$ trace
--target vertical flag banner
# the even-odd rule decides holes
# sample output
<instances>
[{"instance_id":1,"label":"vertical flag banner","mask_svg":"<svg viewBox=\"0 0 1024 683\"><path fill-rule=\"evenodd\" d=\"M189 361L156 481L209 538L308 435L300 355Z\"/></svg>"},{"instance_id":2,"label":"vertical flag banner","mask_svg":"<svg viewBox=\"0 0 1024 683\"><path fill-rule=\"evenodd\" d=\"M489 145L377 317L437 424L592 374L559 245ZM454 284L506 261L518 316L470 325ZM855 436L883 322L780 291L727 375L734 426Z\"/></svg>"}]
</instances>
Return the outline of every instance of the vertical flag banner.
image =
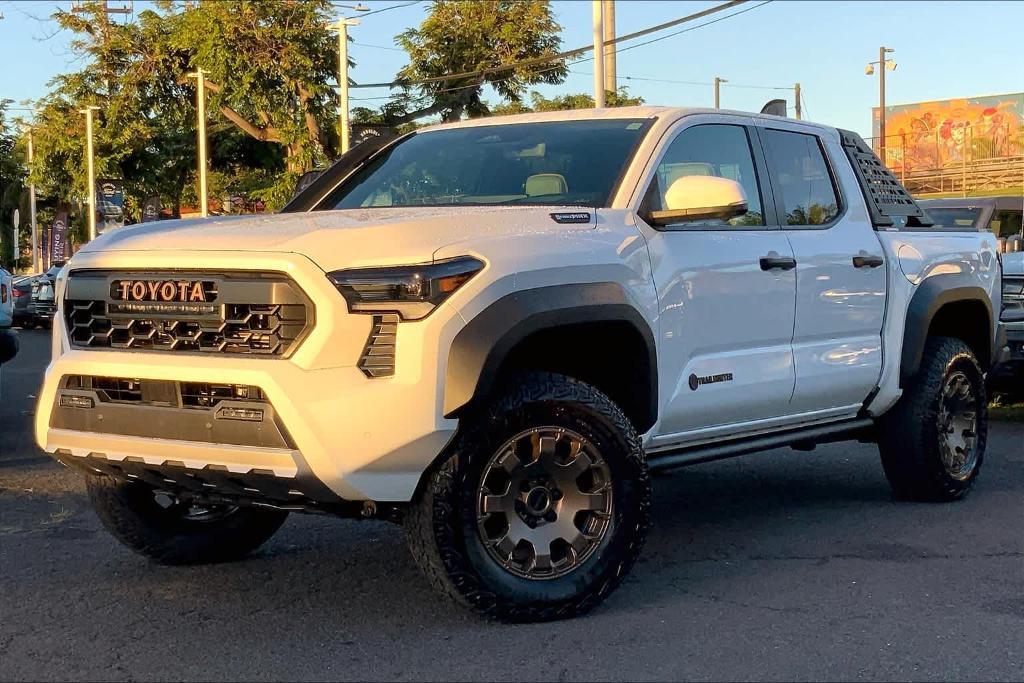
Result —
<instances>
[{"instance_id":1,"label":"vertical flag banner","mask_svg":"<svg viewBox=\"0 0 1024 683\"><path fill-rule=\"evenodd\" d=\"M96 193L98 206L97 225L97 233L100 234L109 229L123 227L124 223L124 201L123 180L98 180Z\"/></svg>"},{"instance_id":2,"label":"vertical flag banner","mask_svg":"<svg viewBox=\"0 0 1024 683\"><path fill-rule=\"evenodd\" d=\"M66 260L68 229L68 215L66 211L59 211L55 217L49 235L48 245L49 251L49 260L51 264Z\"/></svg>"}]
</instances>

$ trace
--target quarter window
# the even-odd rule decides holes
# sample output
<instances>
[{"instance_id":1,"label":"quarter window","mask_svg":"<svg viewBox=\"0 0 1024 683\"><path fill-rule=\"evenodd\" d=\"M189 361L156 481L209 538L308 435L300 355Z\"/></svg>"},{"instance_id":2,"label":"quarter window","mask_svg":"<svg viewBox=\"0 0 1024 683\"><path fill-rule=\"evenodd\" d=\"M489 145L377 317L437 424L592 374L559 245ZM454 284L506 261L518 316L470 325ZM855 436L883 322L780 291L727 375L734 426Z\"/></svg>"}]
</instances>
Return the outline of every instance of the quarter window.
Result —
<instances>
[{"instance_id":1,"label":"quarter window","mask_svg":"<svg viewBox=\"0 0 1024 683\"><path fill-rule=\"evenodd\" d=\"M832 222L839 215L839 202L827 163L817 137L811 135L771 129L762 130L773 179L773 185L782 204L785 224L805 226L824 225Z\"/></svg>"},{"instance_id":2,"label":"quarter window","mask_svg":"<svg viewBox=\"0 0 1024 683\"><path fill-rule=\"evenodd\" d=\"M686 176L716 176L736 181L743 187L748 203L748 213L728 221L712 220L686 224L691 226L710 228L734 226L739 228L765 225L761 196L747 132L744 127L733 125L709 124L694 126L683 130L670 145L657 168L655 176L647 195L648 209L653 210L663 210L665 194L673 181Z\"/></svg>"}]
</instances>

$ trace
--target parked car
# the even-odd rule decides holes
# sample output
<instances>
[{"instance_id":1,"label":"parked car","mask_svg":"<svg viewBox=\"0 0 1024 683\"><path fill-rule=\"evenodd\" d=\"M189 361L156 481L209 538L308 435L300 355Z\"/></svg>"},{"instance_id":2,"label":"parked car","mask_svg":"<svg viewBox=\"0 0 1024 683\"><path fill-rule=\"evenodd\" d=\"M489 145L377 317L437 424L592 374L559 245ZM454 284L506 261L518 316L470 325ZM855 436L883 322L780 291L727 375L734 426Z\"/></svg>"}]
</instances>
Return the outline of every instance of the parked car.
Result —
<instances>
[{"instance_id":1,"label":"parked car","mask_svg":"<svg viewBox=\"0 0 1024 683\"><path fill-rule=\"evenodd\" d=\"M926 210L936 225L953 229L969 227L991 231L998 239L1000 252L1024 250L1024 228L1021 223L1024 216L1024 195L1008 196L995 197L928 199L919 201L919 205Z\"/></svg>"},{"instance_id":2,"label":"parked car","mask_svg":"<svg viewBox=\"0 0 1024 683\"><path fill-rule=\"evenodd\" d=\"M54 264L34 280L31 287L31 298L28 308L31 323L37 326L50 327L57 309L55 297L56 279L65 262L59 262Z\"/></svg>"},{"instance_id":3,"label":"parked car","mask_svg":"<svg viewBox=\"0 0 1024 683\"><path fill-rule=\"evenodd\" d=\"M18 350L18 340L10 329L13 321L13 278L9 272L0 267L0 366L13 358ZM0 380L0 391L2 391L2 380Z\"/></svg>"},{"instance_id":4,"label":"parked car","mask_svg":"<svg viewBox=\"0 0 1024 683\"><path fill-rule=\"evenodd\" d=\"M90 498L102 522L124 545L161 563L236 560L266 541L292 510L403 522L414 557L435 587L486 616L515 621L548 620L584 613L612 593L638 558L651 520L651 472L789 445L802 449L837 440L877 441L885 474L898 498L949 502L968 493L984 461L987 427L985 374L1004 353L1005 334L997 315L1001 272L994 235L971 226L938 230L857 134L803 121L721 110L627 107L532 114L443 124L355 148L310 184L280 215L175 221L102 235L79 250L59 279L53 355L37 404L35 432L41 448L85 475Z\"/></svg>"},{"instance_id":5,"label":"parked car","mask_svg":"<svg viewBox=\"0 0 1024 683\"><path fill-rule=\"evenodd\" d=\"M1001 319L1005 324L1009 349L1009 358L993 370L991 384L994 390L1005 395L1012 401L1024 400L1024 251L1002 254L1003 276Z\"/></svg>"},{"instance_id":6,"label":"parked car","mask_svg":"<svg viewBox=\"0 0 1024 683\"><path fill-rule=\"evenodd\" d=\"M11 327L13 320L14 301L13 286L13 278L11 274L0 266L0 329L5 329Z\"/></svg>"},{"instance_id":7,"label":"parked car","mask_svg":"<svg viewBox=\"0 0 1024 683\"><path fill-rule=\"evenodd\" d=\"M22 275L14 278L12 287L13 299L13 325L25 329L30 329L35 326L34 316L30 312L32 286L38 275Z\"/></svg>"}]
</instances>

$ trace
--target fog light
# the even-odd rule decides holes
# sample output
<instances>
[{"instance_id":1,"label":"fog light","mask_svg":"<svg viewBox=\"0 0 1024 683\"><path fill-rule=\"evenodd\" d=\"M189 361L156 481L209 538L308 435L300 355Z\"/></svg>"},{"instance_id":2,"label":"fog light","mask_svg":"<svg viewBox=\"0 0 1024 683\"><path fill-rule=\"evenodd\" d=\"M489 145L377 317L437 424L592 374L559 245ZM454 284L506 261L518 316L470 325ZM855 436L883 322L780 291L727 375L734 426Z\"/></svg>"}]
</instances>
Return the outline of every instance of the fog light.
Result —
<instances>
[{"instance_id":1,"label":"fog light","mask_svg":"<svg viewBox=\"0 0 1024 683\"><path fill-rule=\"evenodd\" d=\"M261 409L255 409L231 407L224 407L217 412L216 417L219 419L224 419L248 421L256 421L263 422L264 411Z\"/></svg>"},{"instance_id":2,"label":"fog light","mask_svg":"<svg viewBox=\"0 0 1024 683\"><path fill-rule=\"evenodd\" d=\"M90 409L94 407L94 400L90 397L71 395L62 395L59 400L59 404L61 407L72 408L81 408Z\"/></svg>"}]
</instances>

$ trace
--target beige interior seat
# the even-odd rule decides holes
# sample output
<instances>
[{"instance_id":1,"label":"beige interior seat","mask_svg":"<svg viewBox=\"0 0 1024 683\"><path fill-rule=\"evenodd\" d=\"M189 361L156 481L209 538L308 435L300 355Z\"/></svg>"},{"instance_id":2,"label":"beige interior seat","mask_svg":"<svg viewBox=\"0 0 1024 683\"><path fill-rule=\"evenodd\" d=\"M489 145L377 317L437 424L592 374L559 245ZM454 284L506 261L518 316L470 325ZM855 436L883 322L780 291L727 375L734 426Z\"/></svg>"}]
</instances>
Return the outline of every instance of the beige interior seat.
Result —
<instances>
[{"instance_id":1,"label":"beige interior seat","mask_svg":"<svg viewBox=\"0 0 1024 683\"><path fill-rule=\"evenodd\" d=\"M563 176L559 174L549 173L530 175L526 180L524 187L524 192L529 197L560 194L566 194L568 190L567 182Z\"/></svg>"},{"instance_id":2,"label":"beige interior seat","mask_svg":"<svg viewBox=\"0 0 1024 683\"><path fill-rule=\"evenodd\" d=\"M661 169L664 174L664 183L666 188L670 186L676 180L682 177L691 176L716 176L714 168L710 163L702 162L683 162L679 163L664 164Z\"/></svg>"}]
</instances>

